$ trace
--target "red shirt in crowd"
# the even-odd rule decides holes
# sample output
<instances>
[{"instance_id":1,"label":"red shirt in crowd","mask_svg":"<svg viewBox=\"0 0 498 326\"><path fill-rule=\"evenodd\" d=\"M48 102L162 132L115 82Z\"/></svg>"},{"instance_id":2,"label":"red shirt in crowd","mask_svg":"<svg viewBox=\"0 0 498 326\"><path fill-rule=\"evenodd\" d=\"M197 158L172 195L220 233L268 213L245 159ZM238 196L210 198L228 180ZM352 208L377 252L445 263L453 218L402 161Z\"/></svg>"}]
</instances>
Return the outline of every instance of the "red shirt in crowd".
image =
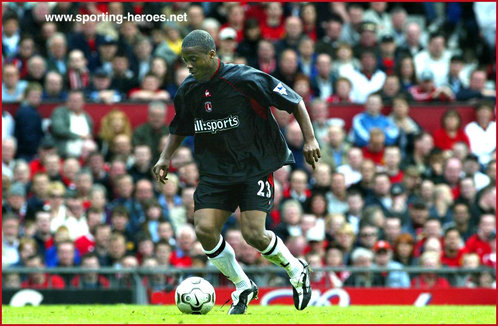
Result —
<instances>
[{"instance_id":1,"label":"red shirt in crowd","mask_svg":"<svg viewBox=\"0 0 498 326\"><path fill-rule=\"evenodd\" d=\"M434 141L434 146L443 150L452 150L455 143L460 142L464 142L470 149L470 143L468 137L462 129L459 129L454 137L450 137L446 131L442 128L438 128L438 129L434 131L433 135Z\"/></svg>"},{"instance_id":2,"label":"red shirt in crowd","mask_svg":"<svg viewBox=\"0 0 498 326\"><path fill-rule=\"evenodd\" d=\"M455 257L450 257L445 254L444 250L441 256L441 263L444 265L451 267L460 267L461 265L461 261L462 257L465 252L465 251L462 247L457 253Z\"/></svg>"},{"instance_id":3,"label":"red shirt in crowd","mask_svg":"<svg viewBox=\"0 0 498 326\"><path fill-rule=\"evenodd\" d=\"M435 282L433 286L429 286L429 284L425 282L423 277L421 275L418 276L412 279L411 283L411 287L416 288L424 289L435 288L449 288L450 284L446 278L437 276L436 282Z\"/></svg>"},{"instance_id":4,"label":"red shirt in crowd","mask_svg":"<svg viewBox=\"0 0 498 326\"><path fill-rule=\"evenodd\" d=\"M183 256L179 256L179 253L176 249L175 251L173 251L171 255L170 260L171 265L175 266L176 267L188 267L192 266L192 258L189 256L185 254Z\"/></svg>"},{"instance_id":5,"label":"red shirt in crowd","mask_svg":"<svg viewBox=\"0 0 498 326\"><path fill-rule=\"evenodd\" d=\"M94 250L95 242L93 237L91 234L87 234L80 237L76 239L74 243L76 248L79 252L82 256L83 255Z\"/></svg>"},{"instance_id":6,"label":"red shirt in crowd","mask_svg":"<svg viewBox=\"0 0 498 326\"><path fill-rule=\"evenodd\" d=\"M363 156L364 160L369 159L373 161L376 165L384 165L384 150L377 152L373 152L367 147L369 146L366 146L362 148Z\"/></svg>"},{"instance_id":7,"label":"red shirt in crowd","mask_svg":"<svg viewBox=\"0 0 498 326\"><path fill-rule=\"evenodd\" d=\"M470 237L467 241L465 245L465 251L468 253L474 253L478 254L481 260L481 263L484 263L483 259L485 255L490 254L492 251L491 247L488 242L485 241L480 238L478 234L474 234L474 235Z\"/></svg>"},{"instance_id":8,"label":"red shirt in crowd","mask_svg":"<svg viewBox=\"0 0 498 326\"><path fill-rule=\"evenodd\" d=\"M276 26L269 26L266 21L265 19L260 25L261 33L262 38L272 41L277 41L283 38L285 34L285 30L283 22Z\"/></svg>"},{"instance_id":9,"label":"red shirt in crowd","mask_svg":"<svg viewBox=\"0 0 498 326\"><path fill-rule=\"evenodd\" d=\"M395 175L393 176L389 175L389 177L391 184L398 183L402 183L404 175L403 171L402 170L398 170L400 171Z\"/></svg>"},{"instance_id":10,"label":"red shirt in crowd","mask_svg":"<svg viewBox=\"0 0 498 326\"><path fill-rule=\"evenodd\" d=\"M63 279L59 276L57 275L53 275L45 274L45 282L41 284L39 284L33 283L31 278L21 283L21 287L23 288L40 289L64 289L65 287L65 283Z\"/></svg>"}]
</instances>

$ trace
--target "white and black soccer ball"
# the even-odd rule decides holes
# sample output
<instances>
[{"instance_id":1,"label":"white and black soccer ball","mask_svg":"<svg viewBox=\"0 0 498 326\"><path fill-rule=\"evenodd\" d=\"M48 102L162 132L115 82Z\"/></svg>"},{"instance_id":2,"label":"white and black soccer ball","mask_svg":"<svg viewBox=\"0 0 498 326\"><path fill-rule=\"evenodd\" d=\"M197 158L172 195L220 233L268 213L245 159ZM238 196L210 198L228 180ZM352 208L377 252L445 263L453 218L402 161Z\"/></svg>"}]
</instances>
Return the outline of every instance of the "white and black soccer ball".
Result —
<instances>
[{"instance_id":1,"label":"white and black soccer ball","mask_svg":"<svg viewBox=\"0 0 498 326\"><path fill-rule=\"evenodd\" d=\"M206 314L215 306L215 291L213 286L206 280L200 277L189 277L180 283L180 285L176 288L175 297L175 303L180 311L187 314Z\"/></svg>"}]
</instances>

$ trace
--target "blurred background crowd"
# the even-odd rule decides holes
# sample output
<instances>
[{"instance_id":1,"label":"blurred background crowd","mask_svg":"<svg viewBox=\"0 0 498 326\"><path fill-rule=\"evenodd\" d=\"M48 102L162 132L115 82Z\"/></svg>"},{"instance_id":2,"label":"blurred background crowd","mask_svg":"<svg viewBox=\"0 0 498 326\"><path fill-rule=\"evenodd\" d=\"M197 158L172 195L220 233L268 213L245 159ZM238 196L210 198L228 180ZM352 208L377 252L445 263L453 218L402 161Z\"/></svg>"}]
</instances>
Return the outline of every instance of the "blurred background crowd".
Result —
<instances>
[{"instance_id":1,"label":"blurred background crowd","mask_svg":"<svg viewBox=\"0 0 498 326\"><path fill-rule=\"evenodd\" d=\"M275 111L276 118L297 162L275 171L275 201L266 226L281 237L294 255L304 257L314 266L363 266L365 273L333 272L313 272L313 284L326 286L447 287L495 287L495 273L473 273L455 276L431 273L407 274L402 266L473 268L481 266L496 267L496 207L495 52L496 3L276 3L2 3L2 8L2 103L20 104L14 116L2 109L2 266L53 267L202 267L209 264L193 229L193 195L199 176L190 136L174 155L168 182L161 186L154 181L150 171L167 139L166 111L180 84L189 75L180 58L182 38L193 29L205 29L216 39L218 56L225 62L250 65L274 76L295 89L305 99L323 155L315 171L302 158L303 139L298 125L286 112ZM29 275L5 274L3 286L14 288L107 288L114 282L125 286L131 282L127 277L108 278L94 273L74 275L34 273ZM187 22L122 22L89 22L85 24L46 21L45 14L127 14L187 14ZM437 130L427 131L410 117L410 105L422 102L430 104L456 102L475 107L475 120L463 125L461 115L449 105ZM242 239L236 211L222 230L225 238L233 247L243 265L265 265L269 263ZM141 101L148 104L147 122L132 129L129 117L119 109L119 102ZM364 111L355 116L348 131L343 120L332 116L334 104L364 104ZM99 130L94 133L94 120L85 110L86 103L113 104L113 109L101 119ZM151 289L171 289L178 280L171 275L155 275L143 279ZM281 285L287 282L283 274L253 274L257 284ZM45 120L37 109L41 103L60 103ZM390 273L367 273L372 266L400 268ZM214 284L228 284L224 279L210 279ZM384 107L392 108L387 116L380 113Z\"/></svg>"}]
</instances>

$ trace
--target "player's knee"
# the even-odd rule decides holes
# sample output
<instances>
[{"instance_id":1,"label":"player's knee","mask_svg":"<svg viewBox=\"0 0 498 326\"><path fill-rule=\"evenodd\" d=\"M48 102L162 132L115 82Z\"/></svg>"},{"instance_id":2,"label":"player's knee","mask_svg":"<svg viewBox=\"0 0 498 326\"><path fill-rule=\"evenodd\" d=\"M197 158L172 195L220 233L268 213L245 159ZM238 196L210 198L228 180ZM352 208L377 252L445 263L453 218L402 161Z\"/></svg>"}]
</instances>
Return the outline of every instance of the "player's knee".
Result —
<instances>
[{"instance_id":1,"label":"player's knee","mask_svg":"<svg viewBox=\"0 0 498 326\"><path fill-rule=\"evenodd\" d=\"M195 226L195 231L197 238L201 243L202 244L208 241L216 240L216 233L214 229L209 227L205 225L200 224Z\"/></svg>"}]
</instances>

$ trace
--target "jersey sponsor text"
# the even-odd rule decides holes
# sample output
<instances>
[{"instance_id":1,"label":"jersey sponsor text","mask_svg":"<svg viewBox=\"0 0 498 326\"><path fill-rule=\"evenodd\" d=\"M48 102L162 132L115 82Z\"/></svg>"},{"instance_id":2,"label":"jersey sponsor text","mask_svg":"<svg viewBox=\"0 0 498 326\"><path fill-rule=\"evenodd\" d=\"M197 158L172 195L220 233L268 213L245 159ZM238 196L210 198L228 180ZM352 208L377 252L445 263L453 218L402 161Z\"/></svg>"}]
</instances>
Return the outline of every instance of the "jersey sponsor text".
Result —
<instances>
[{"instance_id":1,"label":"jersey sponsor text","mask_svg":"<svg viewBox=\"0 0 498 326\"><path fill-rule=\"evenodd\" d=\"M238 115L230 115L230 116L222 119L214 120L209 120L205 121L201 119L195 119L194 124L195 133L209 133L216 134L217 132L236 128L240 125L240 121Z\"/></svg>"}]
</instances>

